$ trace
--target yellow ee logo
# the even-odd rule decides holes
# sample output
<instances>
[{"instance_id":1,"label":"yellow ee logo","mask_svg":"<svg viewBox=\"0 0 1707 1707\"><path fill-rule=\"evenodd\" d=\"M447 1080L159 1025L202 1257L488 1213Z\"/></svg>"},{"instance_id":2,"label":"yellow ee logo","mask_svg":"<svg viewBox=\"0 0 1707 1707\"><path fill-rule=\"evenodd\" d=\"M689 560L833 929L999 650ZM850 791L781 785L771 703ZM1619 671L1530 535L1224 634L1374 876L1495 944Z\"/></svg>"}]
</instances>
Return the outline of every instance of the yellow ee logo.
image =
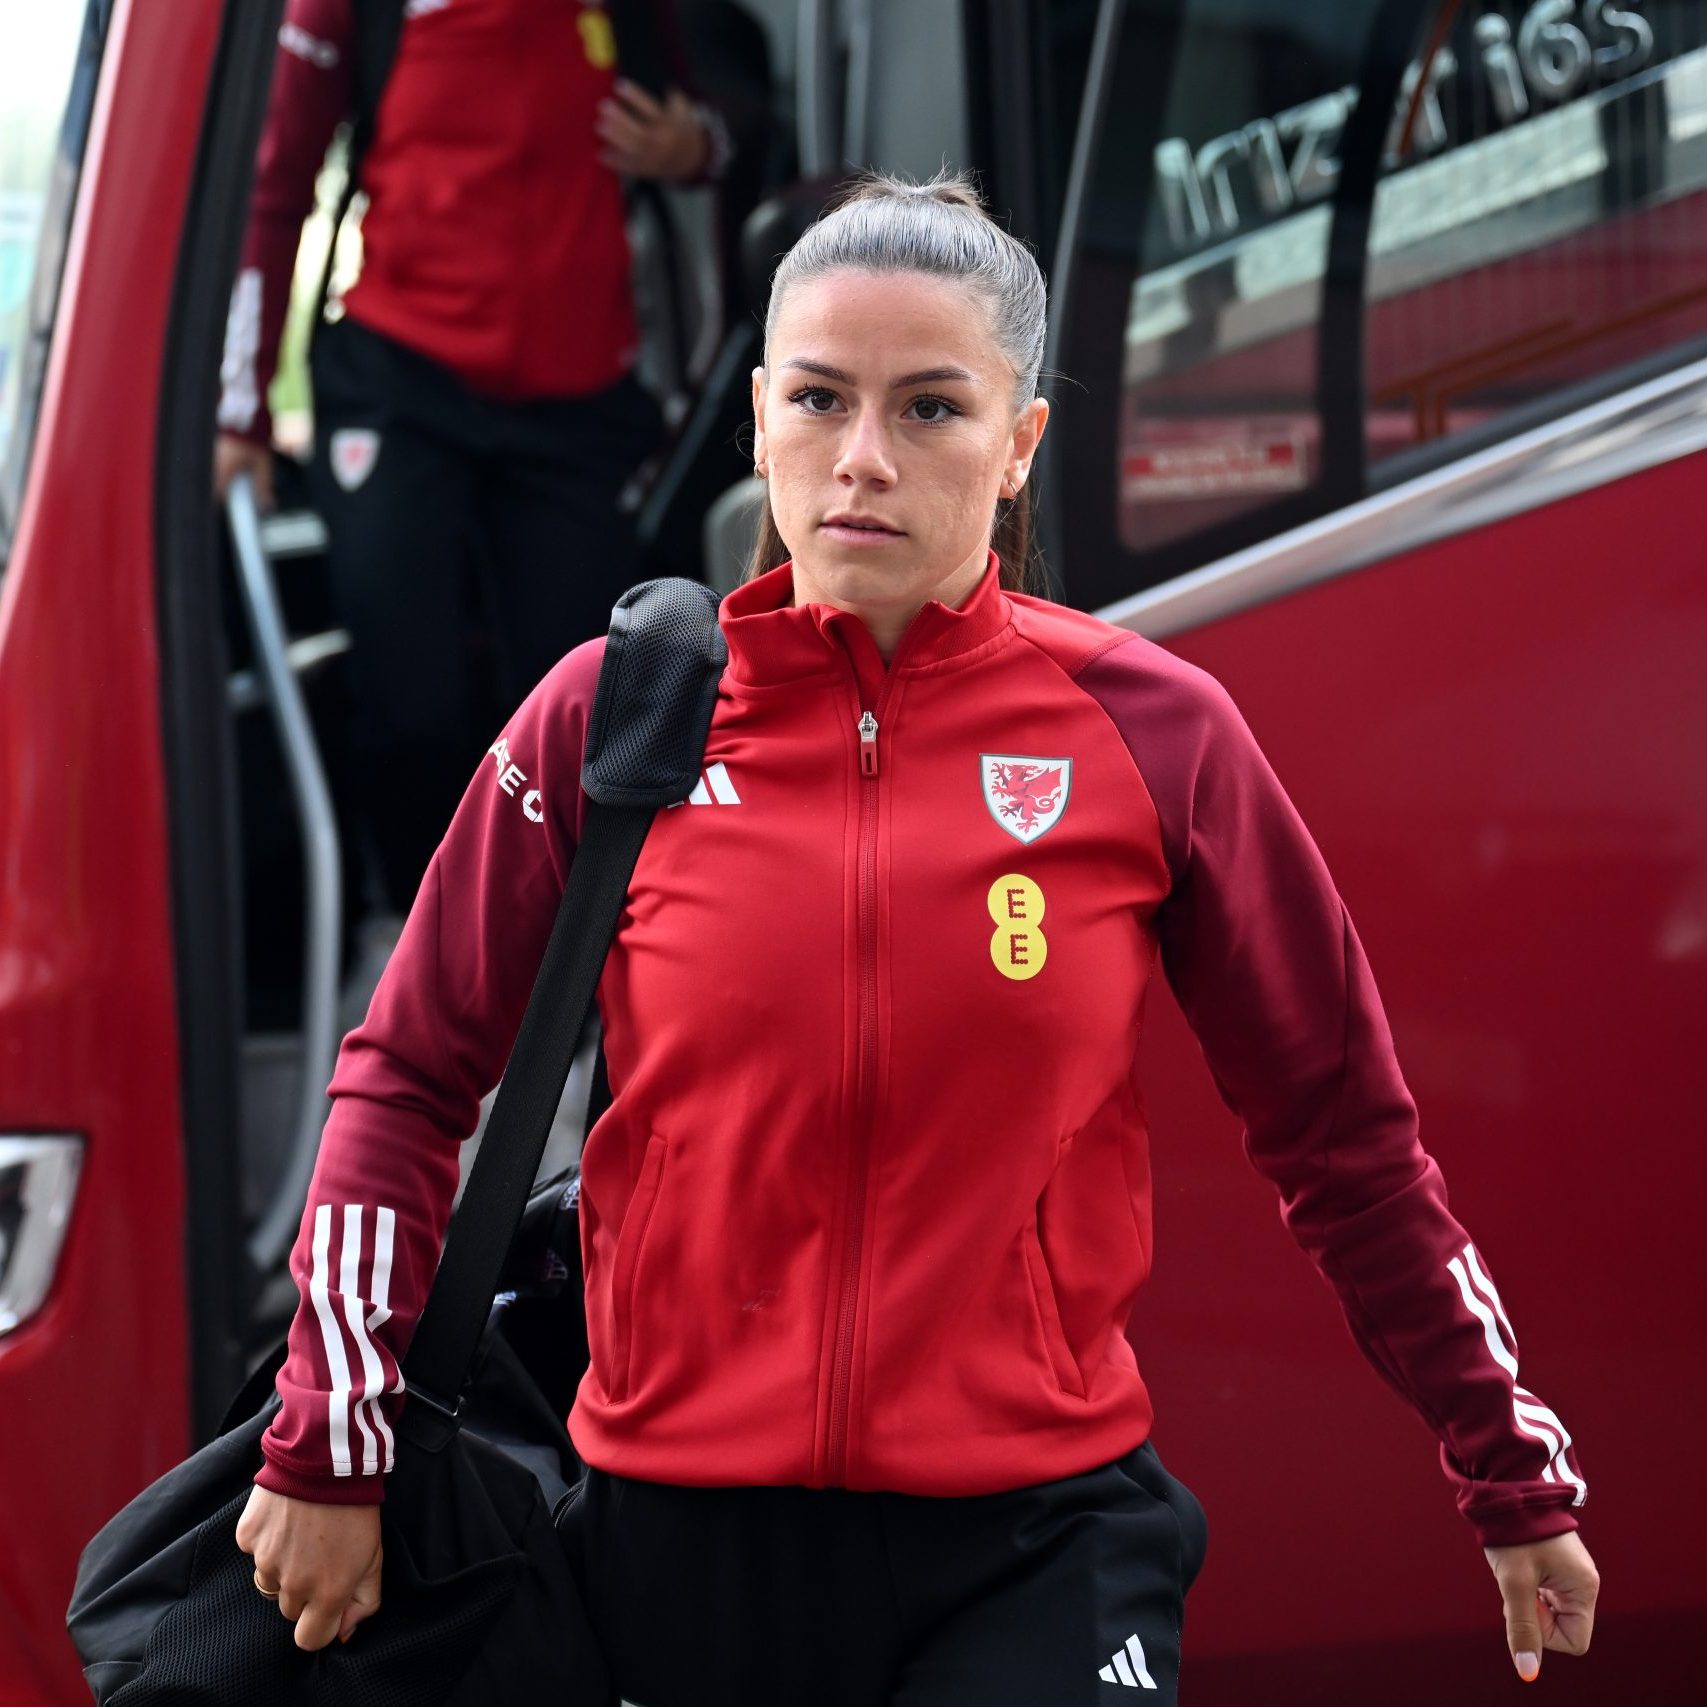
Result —
<instances>
[{"instance_id":1,"label":"yellow ee logo","mask_svg":"<svg viewBox=\"0 0 1707 1707\"><path fill-rule=\"evenodd\" d=\"M587 62L596 69L603 71L615 66L617 57L615 32L608 14L603 9L588 6L583 8L577 21Z\"/></svg>"},{"instance_id":2,"label":"yellow ee logo","mask_svg":"<svg viewBox=\"0 0 1707 1707\"><path fill-rule=\"evenodd\" d=\"M1048 946L1040 927L1045 910L1045 898L1037 882L1021 874L1008 874L997 879L988 892L987 908L997 927L989 945L993 964L1002 975L1016 982L1034 978L1047 962Z\"/></svg>"}]
</instances>

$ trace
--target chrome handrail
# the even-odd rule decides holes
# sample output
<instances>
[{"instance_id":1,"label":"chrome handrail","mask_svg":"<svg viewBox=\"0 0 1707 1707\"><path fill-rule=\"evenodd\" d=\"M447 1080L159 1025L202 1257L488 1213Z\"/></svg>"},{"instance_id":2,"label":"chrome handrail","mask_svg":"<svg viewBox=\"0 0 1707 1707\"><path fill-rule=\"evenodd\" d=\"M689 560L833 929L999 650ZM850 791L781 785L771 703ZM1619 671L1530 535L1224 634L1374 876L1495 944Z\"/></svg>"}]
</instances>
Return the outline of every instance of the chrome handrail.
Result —
<instances>
[{"instance_id":1,"label":"chrome handrail","mask_svg":"<svg viewBox=\"0 0 1707 1707\"><path fill-rule=\"evenodd\" d=\"M229 488L226 503L244 612L254 651L254 665L280 740L302 835L305 901L302 1056L291 1147L269 1207L249 1236L248 1252L258 1274L269 1275L288 1255L305 1205L328 1106L326 1094L338 1045L337 1014L339 945L342 925L342 851L331 794L308 712L290 660L287 629L262 537L258 506L250 479L240 475Z\"/></svg>"}]
</instances>

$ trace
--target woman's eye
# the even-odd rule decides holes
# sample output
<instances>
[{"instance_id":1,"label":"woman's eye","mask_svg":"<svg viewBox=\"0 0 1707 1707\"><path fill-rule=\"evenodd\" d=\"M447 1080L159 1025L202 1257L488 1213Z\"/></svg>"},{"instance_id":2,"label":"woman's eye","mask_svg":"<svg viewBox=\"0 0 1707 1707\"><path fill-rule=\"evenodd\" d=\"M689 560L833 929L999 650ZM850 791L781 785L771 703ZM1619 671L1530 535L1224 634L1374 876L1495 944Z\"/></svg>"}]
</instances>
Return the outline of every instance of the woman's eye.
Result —
<instances>
[{"instance_id":1,"label":"woman's eye","mask_svg":"<svg viewBox=\"0 0 1707 1707\"><path fill-rule=\"evenodd\" d=\"M794 394L791 400L811 413L826 414L834 405L836 400L834 392L821 388L806 388Z\"/></svg>"},{"instance_id":2,"label":"woman's eye","mask_svg":"<svg viewBox=\"0 0 1707 1707\"><path fill-rule=\"evenodd\" d=\"M924 424L936 425L946 421L961 412L953 405L941 397L927 396L915 399L911 406L917 419Z\"/></svg>"}]
</instances>

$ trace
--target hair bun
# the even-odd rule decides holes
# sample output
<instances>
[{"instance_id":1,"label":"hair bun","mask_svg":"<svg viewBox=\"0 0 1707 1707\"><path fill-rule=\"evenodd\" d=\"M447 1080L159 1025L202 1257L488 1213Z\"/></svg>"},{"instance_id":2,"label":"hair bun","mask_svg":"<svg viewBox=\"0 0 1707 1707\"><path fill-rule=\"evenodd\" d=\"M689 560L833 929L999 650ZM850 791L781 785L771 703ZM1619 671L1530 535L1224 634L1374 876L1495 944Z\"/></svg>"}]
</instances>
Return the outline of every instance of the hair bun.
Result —
<instances>
[{"instance_id":1,"label":"hair bun","mask_svg":"<svg viewBox=\"0 0 1707 1707\"><path fill-rule=\"evenodd\" d=\"M918 182L870 168L865 169L849 178L830 204L832 210L858 203L882 199L926 200L947 206L961 208L988 218L987 206L972 176L964 171L953 171L945 165L933 178Z\"/></svg>"}]
</instances>

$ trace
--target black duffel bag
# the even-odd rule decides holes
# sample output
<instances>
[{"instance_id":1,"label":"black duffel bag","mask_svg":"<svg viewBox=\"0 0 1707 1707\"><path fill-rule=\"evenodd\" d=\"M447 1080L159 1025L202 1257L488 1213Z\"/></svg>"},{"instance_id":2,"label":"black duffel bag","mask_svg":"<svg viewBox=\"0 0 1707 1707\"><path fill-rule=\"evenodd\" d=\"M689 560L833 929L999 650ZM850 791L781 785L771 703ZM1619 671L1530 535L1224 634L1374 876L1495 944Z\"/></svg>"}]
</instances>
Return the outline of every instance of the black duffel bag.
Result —
<instances>
[{"instance_id":1,"label":"black duffel bag","mask_svg":"<svg viewBox=\"0 0 1707 1707\"><path fill-rule=\"evenodd\" d=\"M101 1707L193 1707L199 1703L312 1707L472 1707L538 1701L556 1707L614 1707L615 1695L557 1527L580 1469L562 1421L499 1330L491 1300L529 1194L645 834L657 807L685 799L696 782L725 654L712 593L695 583L663 579L632 589L616 607L589 728L582 782L589 801L577 855L503 1081L403 1371L407 1393L382 1509L383 1601L347 1642L304 1654L274 1602L260 1595L234 1532L261 1461L260 1440L278 1405L271 1386L282 1355L257 1373L231 1410L241 1420L139 1495L92 1539L81 1559L67 1623Z\"/></svg>"},{"instance_id":2,"label":"black duffel bag","mask_svg":"<svg viewBox=\"0 0 1707 1707\"><path fill-rule=\"evenodd\" d=\"M566 1432L503 1337L494 1330L464 1399L459 1426L424 1444L416 1431L423 1407L408 1406L382 1510L384 1563L382 1608L343 1643L309 1654L295 1647L293 1626L254 1588L252 1559L238 1549L234 1531L262 1462L260 1441L277 1408L277 1398L152 1485L98 1535L83 1555L69 1622L96 1700L122 1707L143 1703L291 1704L552 1702L567 1707L609 1707L615 1697L555 1524L579 1468Z\"/></svg>"}]
</instances>

